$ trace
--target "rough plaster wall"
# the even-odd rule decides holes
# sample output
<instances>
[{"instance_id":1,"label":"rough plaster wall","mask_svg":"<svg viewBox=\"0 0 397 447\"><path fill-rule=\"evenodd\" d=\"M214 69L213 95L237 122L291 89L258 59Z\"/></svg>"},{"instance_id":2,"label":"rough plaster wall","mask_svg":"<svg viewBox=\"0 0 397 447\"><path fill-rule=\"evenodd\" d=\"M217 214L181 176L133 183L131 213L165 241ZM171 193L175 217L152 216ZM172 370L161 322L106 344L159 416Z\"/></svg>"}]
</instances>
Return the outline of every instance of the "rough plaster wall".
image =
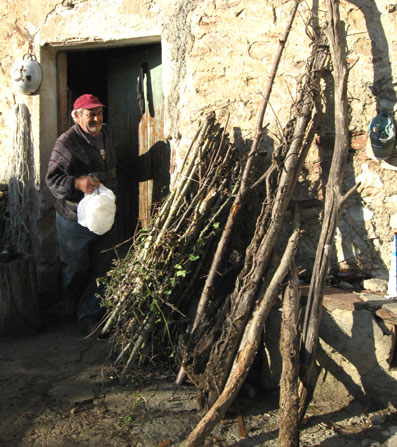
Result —
<instances>
[{"instance_id":1,"label":"rough plaster wall","mask_svg":"<svg viewBox=\"0 0 397 447\"><path fill-rule=\"evenodd\" d=\"M179 132L192 134L195 129L189 130L192 122L206 112L214 110L221 116L231 112L230 128L240 133L244 139L252 139L255 131L256 116L265 86L271 70L273 57L278 45L278 39L283 33L290 6L280 9L274 2L266 4L242 0L240 1L215 1L199 2L190 17L190 23L192 44L191 50L186 56L186 76L180 81L189 83L188 90L189 96L182 98L183 113L178 122ZM285 108L285 95L289 96L288 89L295 90L295 81L294 76L298 74L308 53L306 36L298 35L288 44L279 71L278 87L272 99L272 107L281 121L288 115L289 110ZM273 122L274 129L274 117L271 112L269 117Z\"/></svg>"},{"instance_id":2,"label":"rough plaster wall","mask_svg":"<svg viewBox=\"0 0 397 447\"><path fill-rule=\"evenodd\" d=\"M339 236L350 236L337 239L337 244L341 248L338 252L338 262L350 257L357 257L365 262L374 276L387 279L387 272L390 262L393 233L396 228L392 221L396 211L396 200L395 171L397 164L396 158L391 158L386 162L374 161L367 157L365 151L366 137L365 132L370 121L377 111L396 111L396 34L390 31L397 27L397 6L395 2L368 2L361 0L355 0L342 3L348 39L348 60L352 68L349 77L348 93L351 110L352 153L349 160L345 184L347 188L360 181L362 185L355 196L349 202L341 221Z\"/></svg>"},{"instance_id":3,"label":"rough plaster wall","mask_svg":"<svg viewBox=\"0 0 397 447\"><path fill-rule=\"evenodd\" d=\"M166 123L165 134L172 138L173 135L179 138L178 129L183 127L183 122L180 122L180 113L176 110L184 110L188 105L188 100L192 95L192 91L188 91L191 85L188 63L191 52L194 39L191 28L191 21L190 16L197 4L199 0L191 0L180 3L170 13L164 25L162 40L167 51L167 59L172 62L169 66L165 66L163 70L165 84L166 112L169 118Z\"/></svg>"},{"instance_id":4,"label":"rough plaster wall","mask_svg":"<svg viewBox=\"0 0 397 447\"><path fill-rule=\"evenodd\" d=\"M0 26L0 90L3 100L0 106L0 164L4 165L10 134L10 111L14 103L20 99L13 91L8 74L15 59L21 58L27 49L27 41L21 30L26 29L34 36L35 49L68 48L73 44L98 45L161 36L163 57L163 87L166 108L165 133L170 139L172 151L181 159L197 128L199 118L213 109L220 118L230 112L230 133L243 148L248 149L255 133L257 112L271 71L274 56L293 5L293 1L211 0L141 0L137 1L117 0L46 1L18 0L11 3L1 0L4 12ZM339 2L347 36L347 53L350 66L348 93L351 112L350 128L352 135L352 146L346 171L345 185L347 190L360 179L362 187L349 201L342 217L336 239L337 252L334 260L342 265L358 260L366 265L374 276L387 277L393 231L391 224L396 212L397 193L394 178L397 161L392 159L386 163L372 160L365 154L366 132L369 121L380 107L394 107L396 98L395 81L397 54L396 34L397 4L388 0L353 0ZM324 24L326 9L324 1L314 0L301 5L282 58L272 96L265 118L270 130L262 143L262 151L271 151L277 140L279 129L289 117L291 104L296 94L298 76L302 72L309 52L309 40L305 32L309 6L316 10L319 24ZM307 230L301 248L301 260L310 264L315 250L324 189L324 176L332 154L333 134L332 103L328 102L326 108L328 119L321 128L321 137L311 150L301 181L298 197L305 193L304 225ZM50 151L49 143L42 143L39 131L39 113L33 113L32 122L37 151ZM34 112L40 108L40 97L23 98Z\"/></svg>"},{"instance_id":5,"label":"rough plaster wall","mask_svg":"<svg viewBox=\"0 0 397 447\"><path fill-rule=\"evenodd\" d=\"M182 36L184 43L177 54L183 55L183 69L174 72L180 75L170 100L168 133L173 139L173 147L181 156L196 128L195 121L204 113L214 109L219 116L231 113L230 131L238 141L248 149L254 134L256 118L278 44L278 40L283 33L292 2L218 1L198 3L194 9L190 9L184 32L166 34L168 43ZM396 161L380 162L371 160L365 152L367 126L377 110L393 109L395 102L395 93L392 74L396 58L396 44L392 30L396 27L395 5L389 2L354 1L341 3L341 13L347 36L347 53L350 70L348 92L351 111L350 129L352 136L352 147L345 175L345 190L361 180L362 185L357 194L350 199L342 216L336 237L334 265L342 268L358 262L376 277L386 278L390 261L393 230L390 221L395 213L394 174ZM302 5L283 55L265 122L269 123L270 135L262 143L264 151L270 150L277 142L277 121L284 124L289 116L291 103L296 94L297 80L303 69L309 50L309 40L303 31L309 15L306 6ZM323 174L328 169L333 146L333 102L327 102L326 109L328 120L322 126L320 143L311 151L302 179L306 199L323 200L325 180ZM316 228L323 204L315 202L304 211L304 223L307 230L302 244L301 261L309 267L312 262L319 233ZM324 3L313 2L312 6L317 11L319 23L324 23L326 9ZM328 85L333 82L329 76Z\"/></svg>"}]
</instances>

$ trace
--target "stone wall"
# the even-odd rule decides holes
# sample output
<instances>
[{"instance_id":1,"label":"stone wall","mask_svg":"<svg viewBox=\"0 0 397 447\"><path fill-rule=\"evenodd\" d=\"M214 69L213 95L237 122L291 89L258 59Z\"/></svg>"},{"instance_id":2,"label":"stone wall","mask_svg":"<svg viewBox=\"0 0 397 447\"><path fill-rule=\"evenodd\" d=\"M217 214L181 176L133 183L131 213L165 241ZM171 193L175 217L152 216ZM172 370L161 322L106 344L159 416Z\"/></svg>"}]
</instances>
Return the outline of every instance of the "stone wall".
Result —
<instances>
[{"instance_id":1,"label":"stone wall","mask_svg":"<svg viewBox=\"0 0 397 447\"><path fill-rule=\"evenodd\" d=\"M0 40L6 44L1 47L0 91L3 100L0 106L0 164L5 165L9 148L13 105L19 102L27 103L32 119L32 133L37 169L36 237L35 248L39 274L48 279L48 272L55 261L52 201L43 183L49 154L56 137L56 55L58 51L74 49L99 48L155 42L161 42L163 65L163 89L166 108L165 131L176 159L181 161L202 116L213 110L222 120L230 112L229 132L241 148L247 151L255 133L256 118L272 67L273 59L293 5L293 1L211 0L135 0L47 0L39 3L32 0L16 0L11 3L1 0L4 12L0 26ZM393 181L397 164L396 157L383 162L371 159L365 151L367 126L377 110L395 110L397 43L396 39L397 5L389 0L353 0L339 2L347 38L347 56L350 67L348 87L351 145L344 184L346 190L360 180L361 186L347 203L336 234L334 268L360 264L372 277L387 278L396 215L397 187ZM280 137L280 128L287 122L298 87L298 80L310 52L310 41L305 31L310 16L308 8L312 8L319 24L323 25L326 18L326 6L324 1L302 2L284 52L265 119L269 126L261 148L264 153L270 153ZM303 223L306 230L300 251L300 263L309 269L313 260L319 231L325 178L333 148L332 79L330 73L324 81L325 94L324 110L326 114L316 143L311 150L295 196L304 207ZM29 97L18 95L12 85L9 73L14 63L26 54L30 37L44 71L43 83L39 95Z\"/></svg>"}]
</instances>

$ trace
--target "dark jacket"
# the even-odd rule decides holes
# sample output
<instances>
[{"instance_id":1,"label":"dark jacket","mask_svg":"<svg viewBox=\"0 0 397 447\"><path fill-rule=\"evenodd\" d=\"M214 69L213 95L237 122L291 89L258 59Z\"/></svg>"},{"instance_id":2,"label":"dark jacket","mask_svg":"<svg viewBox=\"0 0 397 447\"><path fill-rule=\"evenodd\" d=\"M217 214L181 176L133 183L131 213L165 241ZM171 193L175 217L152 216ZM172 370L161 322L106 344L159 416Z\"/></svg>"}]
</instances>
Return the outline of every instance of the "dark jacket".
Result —
<instances>
[{"instance_id":1,"label":"dark jacket","mask_svg":"<svg viewBox=\"0 0 397 447\"><path fill-rule=\"evenodd\" d=\"M104 137L105 155L103 158L93 143L92 144L83 132L78 124L75 124L58 138L55 144L50 157L46 179L46 183L53 196L57 199L55 205L57 212L69 220L77 221L77 208L78 202L85 196L81 191L74 189L74 184L75 178L95 173L102 183L109 188L117 195L116 164L116 159L109 131L105 125L101 126Z\"/></svg>"}]
</instances>

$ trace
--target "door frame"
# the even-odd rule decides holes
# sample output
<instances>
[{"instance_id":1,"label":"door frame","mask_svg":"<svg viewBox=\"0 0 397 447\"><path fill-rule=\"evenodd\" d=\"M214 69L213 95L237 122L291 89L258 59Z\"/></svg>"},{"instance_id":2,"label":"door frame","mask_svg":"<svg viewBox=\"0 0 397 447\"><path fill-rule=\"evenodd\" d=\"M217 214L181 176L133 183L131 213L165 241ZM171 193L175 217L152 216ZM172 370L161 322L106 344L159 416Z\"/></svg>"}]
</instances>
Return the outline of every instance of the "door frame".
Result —
<instances>
[{"instance_id":1,"label":"door frame","mask_svg":"<svg viewBox=\"0 0 397 447\"><path fill-rule=\"evenodd\" d=\"M68 55L73 52L88 52L105 50L108 52L105 58L110 58L112 50L125 49L129 48L132 52L135 46L138 50L144 46L159 45L161 50L161 40L148 41L127 45L97 45L94 47L78 46L63 49L56 54L57 95L57 134L59 135L68 129L73 123L70 114L70 99L68 96ZM139 182L138 205L137 210L140 224L146 227L150 222L150 212L152 204L147 202L152 198L153 181L149 180ZM162 99L161 134L160 138L164 139L164 94ZM147 145L146 141L139 140L139 155L141 155L146 151L141 148ZM151 118L144 116L139 124L140 127L147 125L151 126L145 121ZM160 60L162 66L162 54Z\"/></svg>"}]
</instances>

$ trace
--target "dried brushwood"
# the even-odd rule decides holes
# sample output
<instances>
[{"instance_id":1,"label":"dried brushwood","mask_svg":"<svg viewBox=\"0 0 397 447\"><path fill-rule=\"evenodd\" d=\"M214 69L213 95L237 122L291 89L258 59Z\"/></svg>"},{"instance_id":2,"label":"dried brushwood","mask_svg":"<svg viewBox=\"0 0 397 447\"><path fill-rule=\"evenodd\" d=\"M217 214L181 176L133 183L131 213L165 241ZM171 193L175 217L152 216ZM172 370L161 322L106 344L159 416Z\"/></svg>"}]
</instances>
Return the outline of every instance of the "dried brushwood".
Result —
<instances>
[{"instance_id":1,"label":"dried brushwood","mask_svg":"<svg viewBox=\"0 0 397 447\"><path fill-rule=\"evenodd\" d=\"M108 275L103 303L107 310L103 331L111 330L111 347L115 365L120 368L122 377L133 367L138 365L147 358L161 355L165 346L155 342L165 334L169 340L170 352L175 353L170 321L177 312L179 321L184 321L193 290L201 290L198 284L205 273L222 226L224 222L239 184L241 175L239 156L220 125L211 114L202 125L193 140L174 183L175 187L153 217L151 226L138 231L125 258L118 260Z\"/></svg>"}]
</instances>

